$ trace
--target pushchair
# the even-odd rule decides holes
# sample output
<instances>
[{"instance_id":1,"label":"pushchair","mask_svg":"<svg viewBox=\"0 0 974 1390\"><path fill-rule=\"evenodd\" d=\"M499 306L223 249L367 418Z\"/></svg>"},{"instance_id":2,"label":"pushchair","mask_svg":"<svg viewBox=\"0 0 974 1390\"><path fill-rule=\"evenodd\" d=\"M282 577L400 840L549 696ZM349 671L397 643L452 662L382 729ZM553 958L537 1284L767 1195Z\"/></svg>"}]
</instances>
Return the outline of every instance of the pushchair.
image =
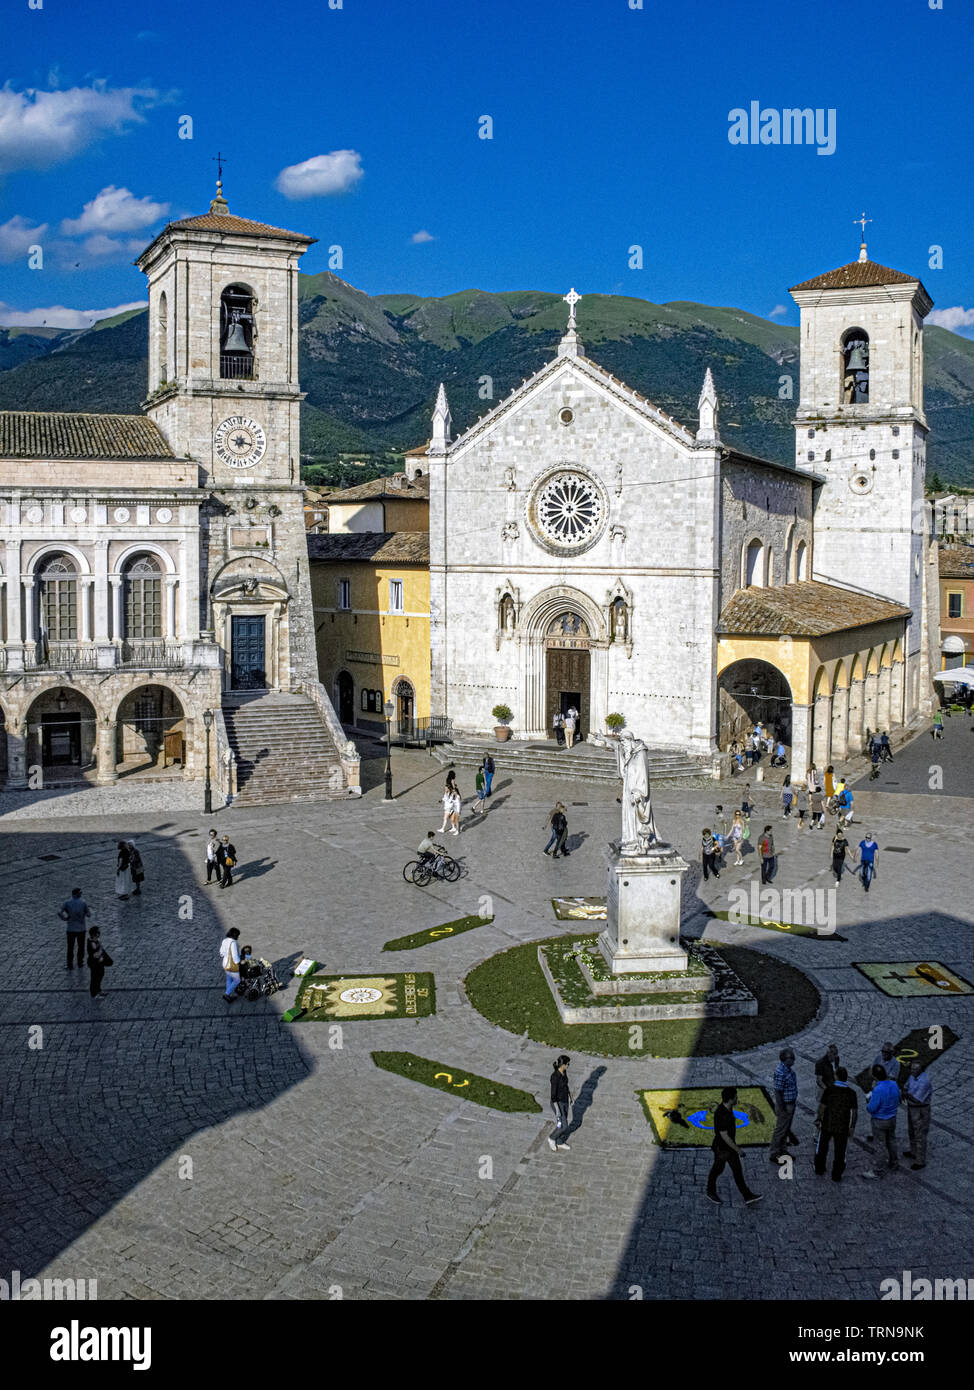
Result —
<instances>
[{"instance_id":1,"label":"pushchair","mask_svg":"<svg viewBox=\"0 0 974 1390\"><path fill-rule=\"evenodd\" d=\"M235 994L253 1001L261 997L270 995L285 986L275 975L271 963L265 959L253 956L251 947L245 946L241 952L240 971L240 982L236 989Z\"/></svg>"}]
</instances>

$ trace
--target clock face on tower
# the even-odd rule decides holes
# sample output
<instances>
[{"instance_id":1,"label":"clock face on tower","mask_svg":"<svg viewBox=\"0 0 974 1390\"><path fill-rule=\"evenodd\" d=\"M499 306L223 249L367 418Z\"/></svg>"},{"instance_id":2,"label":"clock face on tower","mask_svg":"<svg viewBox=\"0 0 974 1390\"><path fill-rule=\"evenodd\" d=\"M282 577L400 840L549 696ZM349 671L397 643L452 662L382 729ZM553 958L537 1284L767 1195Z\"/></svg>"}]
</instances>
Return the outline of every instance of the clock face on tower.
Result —
<instances>
[{"instance_id":1,"label":"clock face on tower","mask_svg":"<svg viewBox=\"0 0 974 1390\"><path fill-rule=\"evenodd\" d=\"M252 419L241 416L233 416L224 420L217 429L214 438L214 452L223 463L234 469L247 469L259 464L266 451L266 436L260 425Z\"/></svg>"}]
</instances>

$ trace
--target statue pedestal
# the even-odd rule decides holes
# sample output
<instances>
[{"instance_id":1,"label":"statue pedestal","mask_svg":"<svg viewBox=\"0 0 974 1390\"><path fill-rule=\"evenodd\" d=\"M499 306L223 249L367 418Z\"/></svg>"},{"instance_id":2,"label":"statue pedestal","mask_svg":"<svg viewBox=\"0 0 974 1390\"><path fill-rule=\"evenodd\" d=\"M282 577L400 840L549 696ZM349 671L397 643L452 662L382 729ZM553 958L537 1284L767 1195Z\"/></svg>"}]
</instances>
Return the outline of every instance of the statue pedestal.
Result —
<instances>
[{"instance_id":1,"label":"statue pedestal","mask_svg":"<svg viewBox=\"0 0 974 1390\"><path fill-rule=\"evenodd\" d=\"M616 843L610 847L608 871L607 926L599 938L599 947L612 973L618 975L652 972L685 971L689 957L680 944L681 895L682 877L689 869L687 862L671 846L657 845L642 855L623 854Z\"/></svg>"}]
</instances>

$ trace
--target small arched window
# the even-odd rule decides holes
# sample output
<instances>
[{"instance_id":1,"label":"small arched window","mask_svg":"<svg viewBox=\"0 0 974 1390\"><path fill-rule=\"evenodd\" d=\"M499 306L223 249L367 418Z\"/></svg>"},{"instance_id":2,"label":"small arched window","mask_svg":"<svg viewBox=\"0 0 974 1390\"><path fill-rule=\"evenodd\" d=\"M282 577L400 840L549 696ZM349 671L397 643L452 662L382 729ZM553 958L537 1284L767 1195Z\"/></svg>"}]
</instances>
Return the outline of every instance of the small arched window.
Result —
<instances>
[{"instance_id":1,"label":"small arched window","mask_svg":"<svg viewBox=\"0 0 974 1390\"><path fill-rule=\"evenodd\" d=\"M802 581L807 579L807 543L803 540L799 542L796 551L796 557L795 574L797 580Z\"/></svg>"},{"instance_id":2,"label":"small arched window","mask_svg":"<svg viewBox=\"0 0 974 1390\"><path fill-rule=\"evenodd\" d=\"M764 548L761 541L755 538L748 545L745 553L744 574L744 586L755 586L762 587L764 583L764 575L763 558Z\"/></svg>"},{"instance_id":3,"label":"small arched window","mask_svg":"<svg viewBox=\"0 0 974 1390\"><path fill-rule=\"evenodd\" d=\"M869 336L862 328L854 327L849 329L843 334L841 344L841 399L844 404L865 403L869 402Z\"/></svg>"},{"instance_id":4,"label":"small arched window","mask_svg":"<svg viewBox=\"0 0 974 1390\"><path fill-rule=\"evenodd\" d=\"M252 291L244 284L232 284L221 293L220 320L220 377L226 379L252 379L254 375L256 331L254 314L256 301Z\"/></svg>"},{"instance_id":5,"label":"small arched window","mask_svg":"<svg viewBox=\"0 0 974 1390\"><path fill-rule=\"evenodd\" d=\"M168 306L167 296L164 290L159 301L156 330L156 348L159 385L167 381L169 372L169 339Z\"/></svg>"},{"instance_id":6,"label":"small arched window","mask_svg":"<svg viewBox=\"0 0 974 1390\"><path fill-rule=\"evenodd\" d=\"M161 566L157 558L151 554L145 553L131 558L124 567L124 636L131 640L147 640L163 637L162 622Z\"/></svg>"},{"instance_id":7,"label":"small arched window","mask_svg":"<svg viewBox=\"0 0 974 1390\"><path fill-rule=\"evenodd\" d=\"M64 554L54 554L44 560L39 569L39 595L41 624L44 635L48 641L76 641L78 637L78 583L76 566L71 558Z\"/></svg>"}]
</instances>

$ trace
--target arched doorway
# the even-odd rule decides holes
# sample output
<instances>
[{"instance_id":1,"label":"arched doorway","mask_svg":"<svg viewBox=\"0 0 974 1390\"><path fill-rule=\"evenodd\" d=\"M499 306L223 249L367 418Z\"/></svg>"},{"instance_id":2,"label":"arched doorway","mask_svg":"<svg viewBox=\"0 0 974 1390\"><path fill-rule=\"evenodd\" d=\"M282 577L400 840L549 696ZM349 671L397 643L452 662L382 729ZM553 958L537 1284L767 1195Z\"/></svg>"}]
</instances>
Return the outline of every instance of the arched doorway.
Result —
<instances>
[{"instance_id":1,"label":"arched doorway","mask_svg":"<svg viewBox=\"0 0 974 1390\"><path fill-rule=\"evenodd\" d=\"M152 768L185 767L186 755L186 721L182 703L167 686L148 684L134 688L119 704L116 721L115 762L120 774L131 774Z\"/></svg>"},{"instance_id":2,"label":"arched doorway","mask_svg":"<svg viewBox=\"0 0 974 1390\"><path fill-rule=\"evenodd\" d=\"M415 724L415 691L410 681L405 678L399 678L394 684L392 692L396 710L397 731L400 737L412 736Z\"/></svg>"},{"instance_id":3,"label":"arched doorway","mask_svg":"<svg viewBox=\"0 0 974 1390\"><path fill-rule=\"evenodd\" d=\"M355 720L354 695L354 680L348 672L343 670L338 675L336 680L340 722L344 725L353 725Z\"/></svg>"},{"instance_id":4,"label":"arched doorway","mask_svg":"<svg viewBox=\"0 0 974 1390\"><path fill-rule=\"evenodd\" d=\"M552 729L555 715L573 709L578 712L577 737L583 739L590 726L591 714L591 662L590 651L591 633L585 620L576 610L568 609L549 622L545 635L546 663L546 729Z\"/></svg>"},{"instance_id":5,"label":"arched doorway","mask_svg":"<svg viewBox=\"0 0 974 1390\"><path fill-rule=\"evenodd\" d=\"M776 667L760 659L743 659L728 666L718 677L719 717L719 746L725 750L731 742L744 739L759 721L768 728L786 745L791 745L792 727L792 695L788 681Z\"/></svg>"},{"instance_id":6,"label":"arched doorway","mask_svg":"<svg viewBox=\"0 0 974 1390\"><path fill-rule=\"evenodd\" d=\"M44 785L53 780L81 778L85 771L94 767L97 726L95 709L91 702L72 686L50 687L33 701L26 715L26 757L28 785L37 785L37 769L41 769Z\"/></svg>"}]
</instances>

